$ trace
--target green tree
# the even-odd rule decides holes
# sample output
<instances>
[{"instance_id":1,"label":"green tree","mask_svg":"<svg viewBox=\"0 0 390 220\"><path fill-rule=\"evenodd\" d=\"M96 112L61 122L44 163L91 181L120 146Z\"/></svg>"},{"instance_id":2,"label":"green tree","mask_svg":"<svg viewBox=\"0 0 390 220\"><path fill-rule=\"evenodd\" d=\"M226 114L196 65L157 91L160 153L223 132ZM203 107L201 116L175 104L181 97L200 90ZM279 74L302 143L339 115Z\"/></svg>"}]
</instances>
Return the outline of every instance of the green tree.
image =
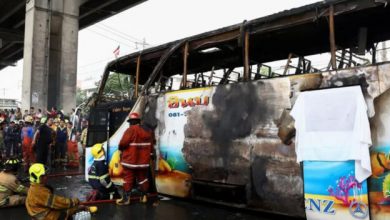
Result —
<instances>
[{"instance_id":1,"label":"green tree","mask_svg":"<svg viewBox=\"0 0 390 220\"><path fill-rule=\"evenodd\" d=\"M104 96L111 99L115 100L119 100L128 99L132 97L134 88L131 77L128 75L112 72L111 72L105 84L103 91ZM95 85L99 86L101 82L96 82Z\"/></svg>"},{"instance_id":2,"label":"green tree","mask_svg":"<svg viewBox=\"0 0 390 220\"><path fill-rule=\"evenodd\" d=\"M87 92L85 90L81 90L81 88L77 87L76 92L76 106L78 106L82 103L86 101L87 101Z\"/></svg>"}]
</instances>

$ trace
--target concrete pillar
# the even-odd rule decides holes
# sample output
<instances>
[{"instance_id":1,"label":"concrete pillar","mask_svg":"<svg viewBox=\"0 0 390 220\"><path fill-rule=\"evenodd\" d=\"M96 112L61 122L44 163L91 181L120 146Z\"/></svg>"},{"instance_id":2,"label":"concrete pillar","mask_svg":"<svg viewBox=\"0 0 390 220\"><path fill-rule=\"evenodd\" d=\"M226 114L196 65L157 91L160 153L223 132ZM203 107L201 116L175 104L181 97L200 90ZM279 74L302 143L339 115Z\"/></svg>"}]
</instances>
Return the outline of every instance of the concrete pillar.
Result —
<instances>
[{"instance_id":1,"label":"concrete pillar","mask_svg":"<svg viewBox=\"0 0 390 220\"><path fill-rule=\"evenodd\" d=\"M78 17L80 0L29 0L26 5L25 35L24 56L23 82L22 95L22 108L27 109L32 106L45 110L54 106L67 112L74 108L76 103L77 59L78 35Z\"/></svg>"}]
</instances>

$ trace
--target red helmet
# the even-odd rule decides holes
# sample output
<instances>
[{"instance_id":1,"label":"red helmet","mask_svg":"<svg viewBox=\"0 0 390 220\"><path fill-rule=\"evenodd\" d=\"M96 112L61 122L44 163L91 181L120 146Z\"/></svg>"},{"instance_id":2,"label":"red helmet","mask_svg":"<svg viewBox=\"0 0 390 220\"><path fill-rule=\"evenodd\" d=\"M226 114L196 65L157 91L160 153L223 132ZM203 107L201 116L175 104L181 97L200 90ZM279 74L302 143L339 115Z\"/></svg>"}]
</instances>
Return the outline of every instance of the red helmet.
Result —
<instances>
[{"instance_id":1,"label":"red helmet","mask_svg":"<svg viewBox=\"0 0 390 220\"><path fill-rule=\"evenodd\" d=\"M129 119L140 119L140 118L139 114L135 112L131 112L129 115Z\"/></svg>"}]
</instances>

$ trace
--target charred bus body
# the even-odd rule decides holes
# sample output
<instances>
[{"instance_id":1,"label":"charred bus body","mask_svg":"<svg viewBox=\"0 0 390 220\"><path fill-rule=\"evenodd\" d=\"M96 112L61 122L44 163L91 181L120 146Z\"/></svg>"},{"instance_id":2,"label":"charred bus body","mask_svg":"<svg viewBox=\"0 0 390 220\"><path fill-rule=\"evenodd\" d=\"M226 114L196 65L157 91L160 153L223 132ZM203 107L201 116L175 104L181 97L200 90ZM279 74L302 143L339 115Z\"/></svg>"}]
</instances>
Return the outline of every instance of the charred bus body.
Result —
<instances>
[{"instance_id":1,"label":"charred bus body","mask_svg":"<svg viewBox=\"0 0 390 220\"><path fill-rule=\"evenodd\" d=\"M301 91L360 85L368 105L373 143L373 152L387 155L388 152L375 151L376 147L389 146L390 126L384 122L389 119L389 111L386 106L390 100L390 63L377 61L378 43L390 39L390 30L387 23L390 19L390 9L385 3L368 0L341 0L317 3L187 38L125 56L108 63L98 93L94 98L92 115L102 122L88 132L88 146L104 141L109 153L110 173L114 180L120 183L121 169L117 145L127 125L124 118L137 99L135 108L141 113L144 122L155 129L157 139L156 186L159 193L181 197L188 197L245 208L302 217L309 205L304 199L302 169L296 158L294 143L294 123L289 113ZM119 96L106 88L114 78L129 83L127 96L121 93L121 104L114 108L110 99ZM330 58L323 58L330 63L320 70L306 56L329 52ZM286 59L282 71L275 71L265 63ZM107 111L120 113L114 125L107 126ZM378 211L379 198L370 194L371 213ZM389 171L373 163L373 172L383 177ZM387 161L382 161L382 166L387 166ZM380 197L382 188L376 191ZM326 207L322 209L318 205L318 211L324 211Z\"/></svg>"}]
</instances>

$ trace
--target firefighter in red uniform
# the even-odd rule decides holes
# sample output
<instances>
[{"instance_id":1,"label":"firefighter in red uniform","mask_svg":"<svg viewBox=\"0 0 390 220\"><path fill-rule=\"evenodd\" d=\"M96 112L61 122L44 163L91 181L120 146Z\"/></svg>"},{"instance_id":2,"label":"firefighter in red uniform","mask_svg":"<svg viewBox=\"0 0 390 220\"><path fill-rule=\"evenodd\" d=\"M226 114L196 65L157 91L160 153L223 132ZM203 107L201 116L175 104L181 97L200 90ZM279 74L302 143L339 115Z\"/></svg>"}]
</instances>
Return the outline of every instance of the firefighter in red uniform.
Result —
<instances>
[{"instance_id":1,"label":"firefighter in red uniform","mask_svg":"<svg viewBox=\"0 0 390 220\"><path fill-rule=\"evenodd\" d=\"M128 122L130 123L130 127L125 132L119 144L119 150L122 151L121 159L121 163L124 169L123 172L124 176L123 193L122 198L115 202L119 205L128 205L130 202L130 193L133 187L134 180L136 180L142 193L140 201L144 203L148 201L146 195L149 187L148 176L149 163L151 158L150 156L155 142L153 131L145 126L141 125L140 115L134 112L130 113Z\"/></svg>"}]
</instances>

